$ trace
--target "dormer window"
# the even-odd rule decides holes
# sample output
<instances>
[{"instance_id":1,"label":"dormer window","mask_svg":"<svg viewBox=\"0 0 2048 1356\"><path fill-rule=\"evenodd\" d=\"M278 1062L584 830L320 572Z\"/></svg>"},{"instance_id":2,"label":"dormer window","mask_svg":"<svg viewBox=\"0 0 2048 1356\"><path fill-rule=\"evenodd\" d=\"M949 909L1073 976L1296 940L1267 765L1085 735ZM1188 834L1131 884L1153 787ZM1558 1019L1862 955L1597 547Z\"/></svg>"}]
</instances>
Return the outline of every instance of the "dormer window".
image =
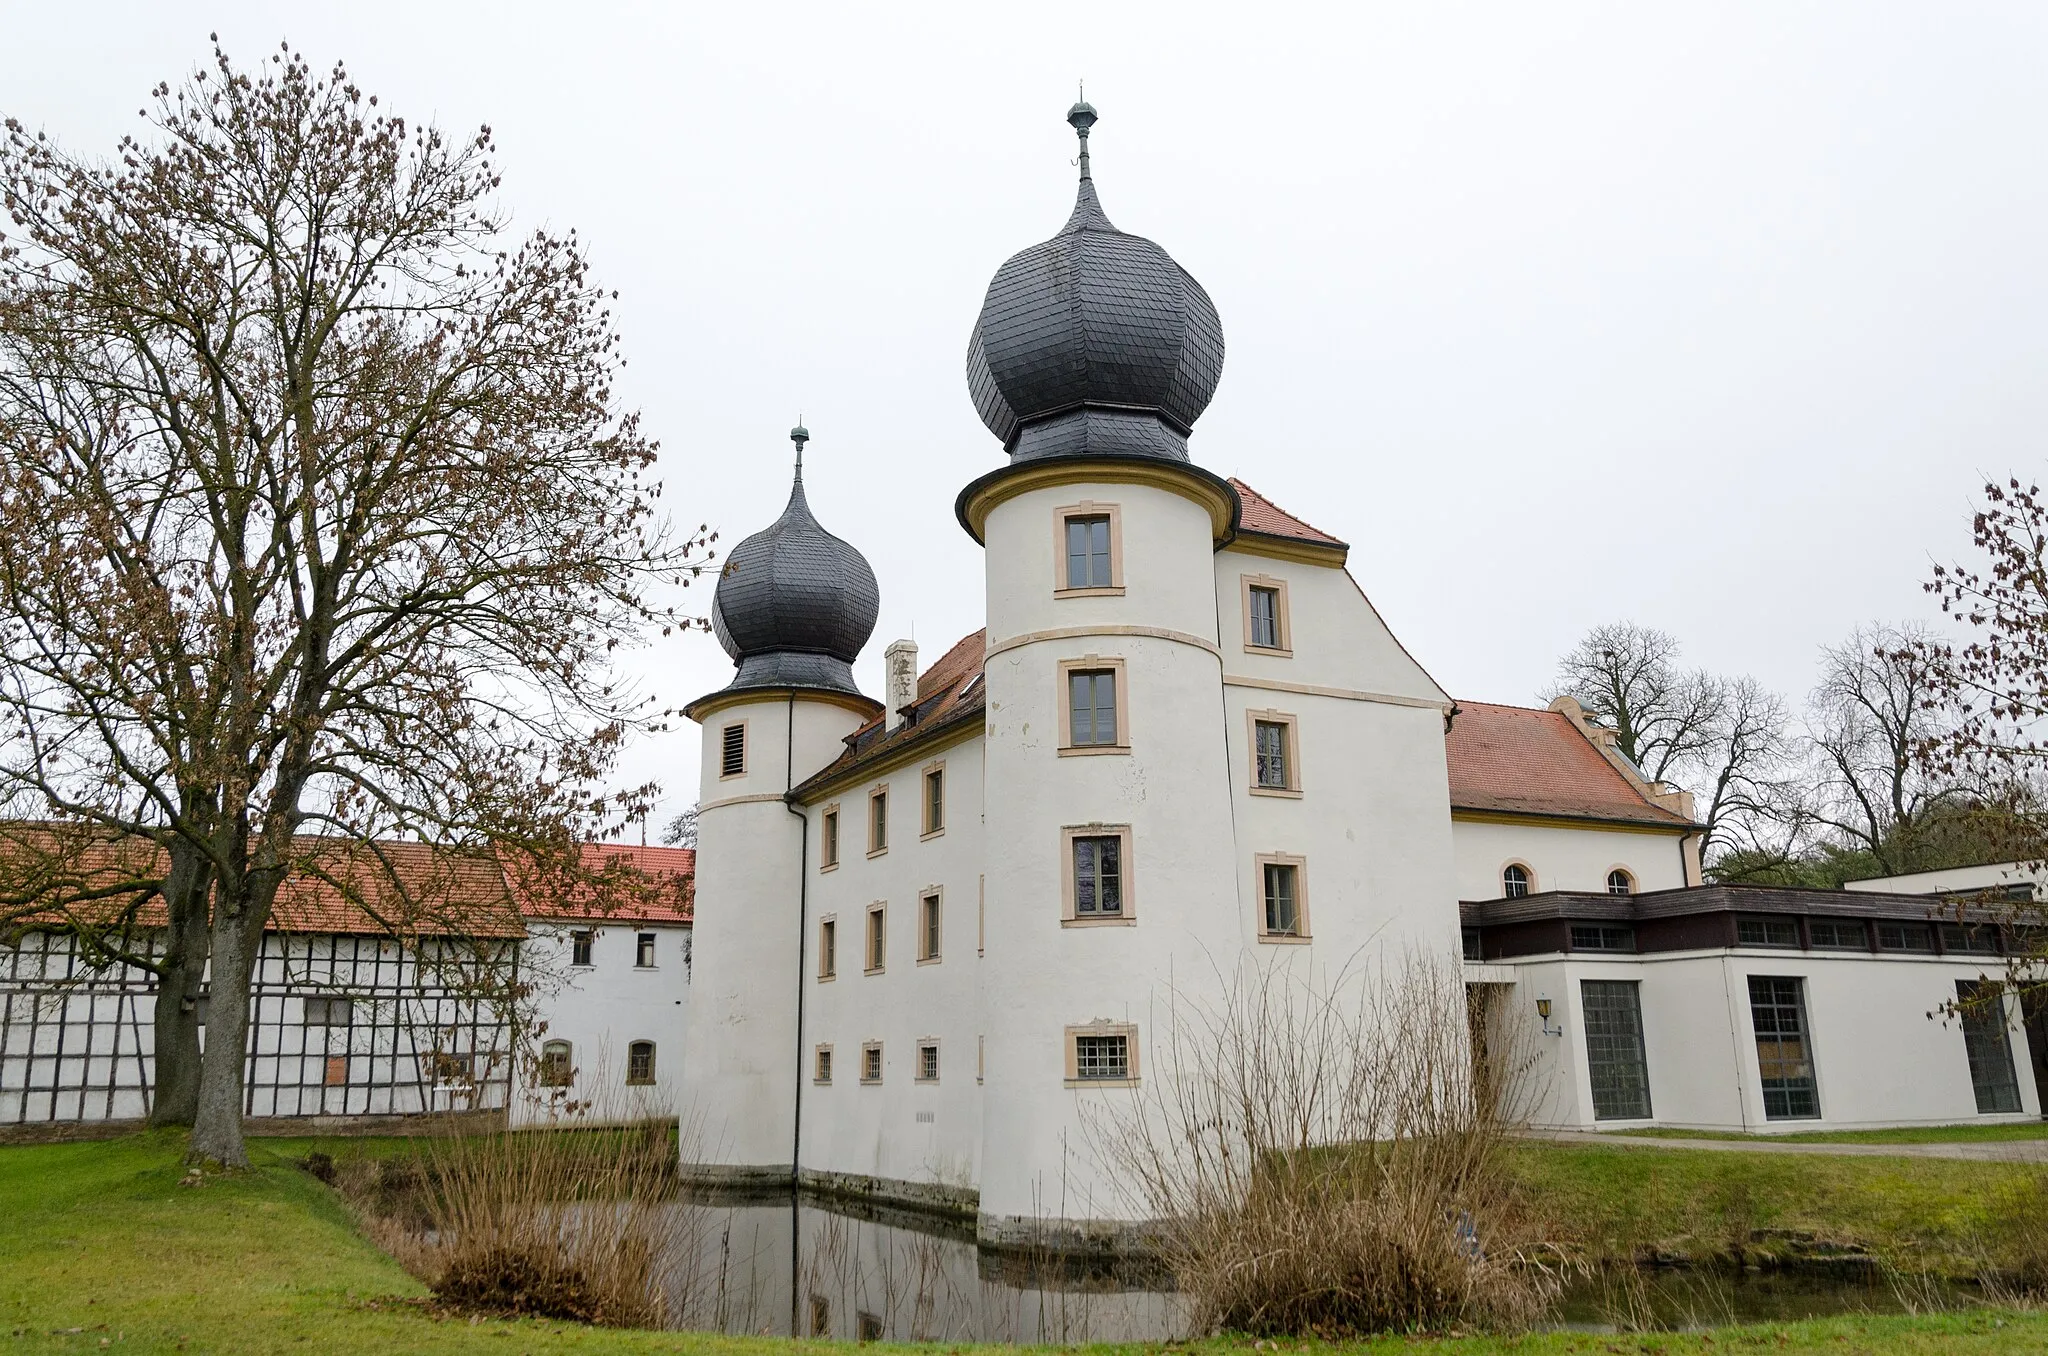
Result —
<instances>
[{"instance_id":1,"label":"dormer window","mask_svg":"<svg viewBox=\"0 0 2048 1356\"><path fill-rule=\"evenodd\" d=\"M1527 897L1531 892L1531 875L1526 867L1518 863L1512 863L1503 868L1502 875L1502 897L1511 899Z\"/></svg>"}]
</instances>

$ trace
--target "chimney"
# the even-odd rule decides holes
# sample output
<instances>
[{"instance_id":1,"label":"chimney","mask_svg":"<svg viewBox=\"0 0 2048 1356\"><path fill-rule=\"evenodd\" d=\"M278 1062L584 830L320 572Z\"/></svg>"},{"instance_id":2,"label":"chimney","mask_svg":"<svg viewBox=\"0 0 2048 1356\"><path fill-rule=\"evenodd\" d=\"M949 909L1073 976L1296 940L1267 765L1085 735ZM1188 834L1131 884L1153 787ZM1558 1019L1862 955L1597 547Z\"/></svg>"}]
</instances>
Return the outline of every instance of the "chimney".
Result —
<instances>
[{"instance_id":1,"label":"chimney","mask_svg":"<svg viewBox=\"0 0 2048 1356\"><path fill-rule=\"evenodd\" d=\"M916 699L918 650L915 640L899 639L888 646L885 652L885 698L886 706L885 729L892 732L902 724L904 709L913 705Z\"/></svg>"}]
</instances>

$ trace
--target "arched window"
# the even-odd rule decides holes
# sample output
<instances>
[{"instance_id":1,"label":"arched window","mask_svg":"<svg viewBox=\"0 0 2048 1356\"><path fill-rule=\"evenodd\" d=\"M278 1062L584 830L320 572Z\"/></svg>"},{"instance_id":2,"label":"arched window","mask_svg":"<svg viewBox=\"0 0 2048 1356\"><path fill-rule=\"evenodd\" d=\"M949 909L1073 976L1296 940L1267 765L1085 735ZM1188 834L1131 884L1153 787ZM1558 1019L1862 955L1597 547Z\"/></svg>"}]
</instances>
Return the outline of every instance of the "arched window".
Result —
<instances>
[{"instance_id":1,"label":"arched window","mask_svg":"<svg viewBox=\"0 0 2048 1356\"><path fill-rule=\"evenodd\" d=\"M1632 876L1626 869L1616 868L1607 874L1607 891L1613 895L1632 895L1635 883Z\"/></svg>"},{"instance_id":2,"label":"arched window","mask_svg":"<svg viewBox=\"0 0 2048 1356\"><path fill-rule=\"evenodd\" d=\"M626 1081L628 1085L652 1085L655 1080L655 1044L650 1041L636 1041L629 1044Z\"/></svg>"},{"instance_id":3,"label":"arched window","mask_svg":"<svg viewBox=\"0 0 2048 1356\"><path fill-rule=\"evenodd\" d=\"M542 1044L538 1080L541 1086L556 1087L568 1087L573 1078L573 1051L570 1043L562 1040L551 1040Z\"/></svg>"},{"instance_id":4,"label":"arched window","mask_svg":"<svg viewBox=\"0 0 2048 1356\"><path fill-rule=\"evenodd\" d=\"M1525 898L1531 892L1531 877L1527 868L1518 863L1511 863L1504 868L1502 874L1502 893L1504 898Z\"/></svg>"}]
</instances>

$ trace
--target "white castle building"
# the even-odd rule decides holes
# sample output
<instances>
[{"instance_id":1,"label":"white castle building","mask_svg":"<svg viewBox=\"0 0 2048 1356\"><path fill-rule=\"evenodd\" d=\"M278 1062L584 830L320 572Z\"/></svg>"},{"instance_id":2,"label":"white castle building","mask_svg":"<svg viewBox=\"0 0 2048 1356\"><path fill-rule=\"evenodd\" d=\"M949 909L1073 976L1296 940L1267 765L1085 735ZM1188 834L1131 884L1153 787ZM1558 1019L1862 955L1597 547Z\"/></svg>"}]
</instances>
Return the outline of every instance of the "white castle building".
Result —
<instances>
[{"instance_id":1,"label":"white castle building","mask_svg":"<svg viewBox=\"0 0 2048 1356\"><path fill-rule=\"evenodd\" d=\"M999 1243L1047 1219L1112 1219L1130 1209L1080 1150L1083 1100L1142 1090L1163 996L1220 980L1246 961L1339 969L1364 953L1464 954L1467 976L1544 1034L1545 1123L1783 1128L2040 1114L2035 1088L2014 1076L2019 1014L1946 1028L1923 1014L1983 978L1998 937L1974 913L1938 927L1924 898L1703 887L1690 798L1644 778L1568 700L1546 711L1455 702L1390 632L1346 566L1346 543L1190 458L1189 435L1220 379L1225 344L1215 306L1160 247L1110 225L1089 174L1090 106L1078 104L1079 198L1064 229L998 269L969 342L968 388L1008 459L959 492L956 518L986 551L986 625L919 673L915 645L889 645L885 701L861 693L850 667L872 635L880 594L866 561L812 517L800 473L781 519L731 552L713 612L736 677L689 708L704 729L695 954L682 1092L700 1128L686 1151L706 1177L816 1187L978 1214L983 1239Z\"/></svg>"}]
</instances>

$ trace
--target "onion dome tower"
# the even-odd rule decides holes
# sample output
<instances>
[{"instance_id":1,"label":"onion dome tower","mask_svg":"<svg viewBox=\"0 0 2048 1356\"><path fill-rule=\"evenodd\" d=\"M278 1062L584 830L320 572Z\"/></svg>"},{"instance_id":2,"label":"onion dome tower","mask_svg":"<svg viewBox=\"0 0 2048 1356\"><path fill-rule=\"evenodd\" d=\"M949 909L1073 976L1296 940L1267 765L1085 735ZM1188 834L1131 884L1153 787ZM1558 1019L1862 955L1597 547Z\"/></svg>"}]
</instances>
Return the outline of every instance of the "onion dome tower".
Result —
<instances>
[{"instance_id":1,"label":"onion dome tower","mask_svg":"<svg viewBox=\"0 0 2048 1356\"><path fill-rule=\"evenodd\" d=\"M1119 231L1104 214L1091 176L1088 136L1099 115L1087 102L1077 102L1066 118L1079 135L1079 186L1074 210L1059 234L1012 257L996 271L969 343L967 379L978 414L1016 462L1067 454L1102 454L1188 460L1187 437L1217 388L1224 358L1224 340L1216 307L1199 283L1155 242Z\"/></svg>"},{"instance_id":2,"label":"onion dome tower","mask_svg":"<svg viewBox=\"0 0 2048 1356\"><path fill-rule=\"evenodd\" d=\"M725 693L764 689L797 689L860 695L849 667L871 636L879 614L879 591L874 572L860 552L819 525L808 505L802 477L802 455L810 434L799 425L790 435L797 449L795 476L787 506L775 523L741 542L729 555L716 588L712 610L713 631L739 669Z\"/></svg>"}]
</instances>

